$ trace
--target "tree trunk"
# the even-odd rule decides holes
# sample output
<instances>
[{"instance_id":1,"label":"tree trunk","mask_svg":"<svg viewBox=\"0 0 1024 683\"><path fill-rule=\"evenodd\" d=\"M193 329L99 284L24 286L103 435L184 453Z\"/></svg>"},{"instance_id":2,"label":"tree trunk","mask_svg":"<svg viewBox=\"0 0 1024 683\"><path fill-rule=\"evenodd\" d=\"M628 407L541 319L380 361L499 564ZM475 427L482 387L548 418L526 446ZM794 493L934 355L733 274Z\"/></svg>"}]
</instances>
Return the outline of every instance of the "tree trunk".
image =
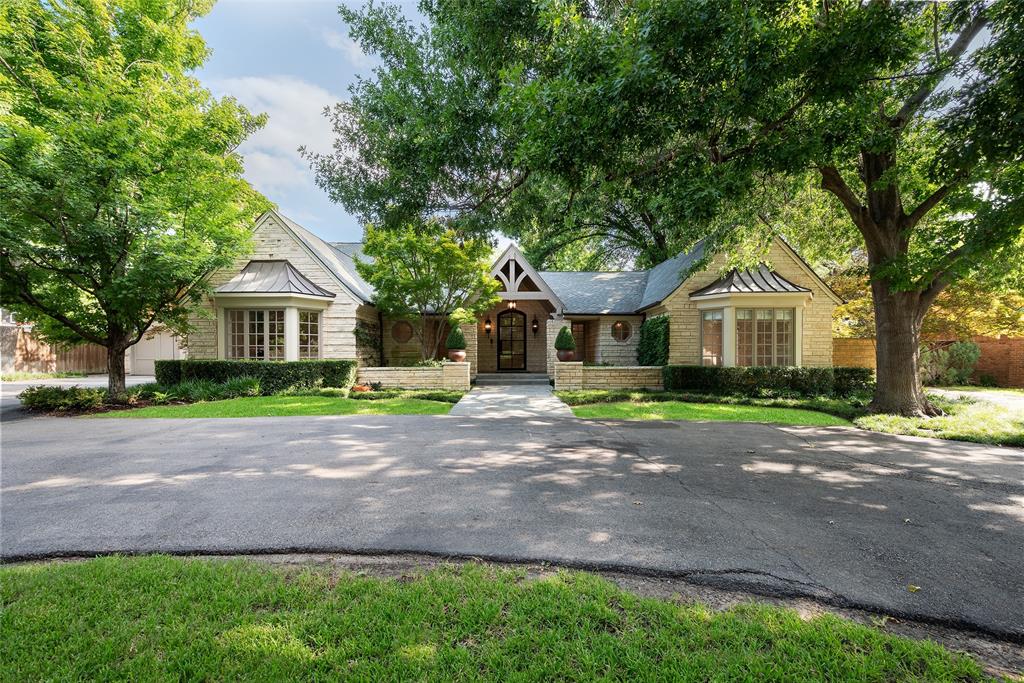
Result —
<instances>
[{"instance_id":1,"label":"tree trunk","mask_svg":"<svg viewBox=\"0 0 1024 683\"><path fill-rule=\"evenodd\" d=\"M107 346L108 392L112 400L116 400L125 394L126 389L125 352L127 348L123 343L118 343Z\"/></svg>"},{"instance_id":2,"label":"tree trunk","mask_svg":"<svg viewBox=\"0 0 1024 683\"><path fill-rule=\"evenodd\" d=\"M938 414L927 400L920 380L919 367L920 332L923 314L920 308L920 292L891 292L884 282L872 281L872 288L876 326L876 370L877 382L873 400L870 407L872 411L911 416L922 416Z\"/></svg>"}]
</instances>

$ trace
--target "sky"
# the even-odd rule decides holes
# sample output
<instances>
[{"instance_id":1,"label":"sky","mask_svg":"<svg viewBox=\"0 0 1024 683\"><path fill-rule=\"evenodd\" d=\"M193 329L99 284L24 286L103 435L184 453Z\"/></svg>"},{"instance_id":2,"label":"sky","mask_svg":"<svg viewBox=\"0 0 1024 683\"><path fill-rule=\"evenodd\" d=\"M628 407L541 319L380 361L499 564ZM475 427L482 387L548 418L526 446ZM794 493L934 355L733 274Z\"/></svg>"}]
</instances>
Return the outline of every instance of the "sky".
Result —
<instances>
[{"instance_id":1,"label":"sky","mask_svg":"<svg viewBox=\"0 0 1024 683\"><path fill-rule=\"evenodd\" d=\"M369 76L376 62L348 37L347 26L337 14L338 0L219 0L212 11L192 24L204 38L213 53L196 77L217 96L232 95L255 113L264 112L270 117L266 126L245 142L239 151L244 155L247 181L276 204L283 213L329 241L357 241L362 239L362 226L340 206L331 202L324 191L317 187L307 162L301 158L296 148L303 145L313 151L330 151L333 137L329 122L322 114L324 108L348 97L348 87L360 75ZM400 0L408 16L416 16L415 1Z\"/></svg>"}]
</instances>

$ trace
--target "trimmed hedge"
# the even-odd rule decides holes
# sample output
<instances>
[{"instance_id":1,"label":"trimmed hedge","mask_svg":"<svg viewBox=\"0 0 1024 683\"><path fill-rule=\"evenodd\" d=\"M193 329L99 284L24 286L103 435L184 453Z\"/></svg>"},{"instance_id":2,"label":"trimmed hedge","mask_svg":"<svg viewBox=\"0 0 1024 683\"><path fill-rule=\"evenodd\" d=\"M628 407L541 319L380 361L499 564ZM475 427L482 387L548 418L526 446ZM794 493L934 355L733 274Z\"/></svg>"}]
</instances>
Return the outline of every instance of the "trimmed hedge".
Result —
<instances>
[{"instance_id":1,"label":"trimmed hedge","mask_svg":"<svg viewBox=\"0 0 1024 683\"><path fill-rule=\"evenodd\" d=\"M663 383L666 391L686 391L718 395L748 395L847 396L871 389L872 371L862 368L803 367L712 367L704 366L672 365L663 367Z\"/></svg>"},{"instance_id":2,"label":"trimmed hedge","mask_svg":"<svg viewBox=\"0 0 1024 683\"><path fill-rule=\"evenodd\" d=\"M640 335L638 345L638 363L642 366L663 366L668 363L669 341L669 317L666 313L651 317L644 321L640 328Z\"/></svg>"},{"instance_id":3,"label":"trimmed hedge","mask_svg":"<svg viewBox=\"0 0 1024 683\"><path fill-rule=\"evenodd\" d=\"M155 370L157 383L166 386L179 384L184 381L197 380L207 380L221 384L239 377L249 377L258 379L261 395L269 395L297 388L331 387L348 388L354 383L357 365L355 360L260 361L247 360L157 360Z\"/></svg>"}]
</instances>

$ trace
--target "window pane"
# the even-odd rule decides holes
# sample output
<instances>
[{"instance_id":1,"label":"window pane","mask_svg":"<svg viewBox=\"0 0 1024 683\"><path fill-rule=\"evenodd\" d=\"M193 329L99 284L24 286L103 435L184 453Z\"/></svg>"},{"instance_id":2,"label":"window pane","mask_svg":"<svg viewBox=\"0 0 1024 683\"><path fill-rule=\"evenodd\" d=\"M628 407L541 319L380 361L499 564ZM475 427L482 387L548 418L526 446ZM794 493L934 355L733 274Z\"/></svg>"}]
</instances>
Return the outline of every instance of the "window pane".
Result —
<instances>
[{"instance_id":1,"label":"window pane","mask_svg":"<svg viewBox=\"0 0 1024 683\"><path fill-rule=\"evenodd\" d=\"M793 353L794 339L793 322L794 314L792 309L776 309L775 314L775 365L788 366L793 365Z\"/></svg>"},{"instance_id":2,"label":"window pane","mask_svg":"<svg viewBox=\"0 0 1024 683\"><path fill-rule=\"evenodd\" d=\"M283 360L285 356L284 310L271 310L267 312L267 347L266 358L270 360Z\"/></svg>"},{"instance_id":3,"label":"window pane","mask_svg":"<svg viewBox=\"0 0 1024 683\"><path fill-rule=\"evenodd\" d=\"M261 310L250 310L248 313L248 339L247 339L248 351L247 358L261 360L265 359L266 351L265 326L265 312Z\"/></svg>"},{"instance_id":4,"label":"window pane","mask_svg":"<svg viewBox=\"0 0 1024 683\"><path fill-rule=\"evenodd\" d=\"M315 359L319 358L319 325L320 313L313 311L299 311L299 359Z\"/></svg>"},{"instance_id":5,"label":"window pane","mask_svg":"<svg viewBox=\"0 0 1024 683\"><path fill-rule=\"evenodd\" d=\"M227 313L227 357L232 358L242 358L246 357L246 311L242 310L229 310Z\"/></svg>"},{"instance_id":6,"label":"window pane","mask_svg":"<svg viewBox=\"0 0 1024 683\"><path fill-rule=\"evenodd\" d=\"M631 327L629 323L625 321L615 321L612 326L612 335L615 340L621 342L627 341L631 336Z\"/></svg>"},{"instance_id":7,"label":"window pane","mask_svg":"<svg viewBox=\"0 0 1024 683\"><path fill-rule=\"evenodd\" d=\"M702 365L722 365L722 338L723 314L721 310L702 312Z\"/></svg>"},{"instance_id":8,"label":"window pane","mask_svg":"<svg viewBox=\"0 0 1024 683\"><path fill-rule=\"evenodd\" d=\"M737 365L744 366L750 366L754 364L754 332L753 311L750 309L737 309L736 314Z\"/></svg>"},{"instance_id":9,"label":"window pane","mask_svg":"<svg viewBox=\"0 0 1024 683\"><path fill-rule=\"evenodd\" d=\"M758 366L768 366L773 365L773 311L770 309L757 309L755 312L756 323L755 327L756 337L755 341L756 357L755 364Z\"/></svg>"}]
</instances>

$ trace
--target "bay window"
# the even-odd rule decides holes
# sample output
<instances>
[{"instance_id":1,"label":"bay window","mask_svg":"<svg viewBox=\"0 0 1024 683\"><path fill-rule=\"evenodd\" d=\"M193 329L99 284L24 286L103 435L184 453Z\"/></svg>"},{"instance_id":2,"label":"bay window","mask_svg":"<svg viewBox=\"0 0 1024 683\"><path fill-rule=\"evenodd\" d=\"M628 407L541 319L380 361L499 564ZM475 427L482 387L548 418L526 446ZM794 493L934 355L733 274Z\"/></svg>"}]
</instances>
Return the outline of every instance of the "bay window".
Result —
<instances>
[{"instance_id":1,"label":"bay window","mask_svg":"<svg viewBox=\"0 0 1024 683\"><path fill-rule=\"evenodd\" d=\"M320 313L316 311L299 310L299 339L298 358L303 359L318 359L320 355Z\"/></svg>"},{"instance_id":2,"label":"bay window","mask_svg":"<svg viewBox=\"0 0 1024 683\"><path fill-rule=\"evenodd\" d=\"M227 348L227 357L234 359L267 360L285 360L285 313L283 309L229 309L227 313L228 341Z\"/></svg>"},{"instance_id":3,"label":"bay window","mask_svg":"<svg viewBox=\"0 0 1024 683\"><path fill-rule=\"evenodd\" d=\"M701 312L702 321L701 326L702 365L709 366L723 366L723 310L705 310Z\"/></svg>"},{"instance_id":4,"label":"bay window","mask_svg":"<svg viewBox=\"0 0 1024 683\"><path fill-rule=\"evenodd\" d=\"M769 308L736 309L736 364L740 366L791 366L795 364L795 320L794 309L788 308L779 309Z\"/></svg>"}]
</instances>

